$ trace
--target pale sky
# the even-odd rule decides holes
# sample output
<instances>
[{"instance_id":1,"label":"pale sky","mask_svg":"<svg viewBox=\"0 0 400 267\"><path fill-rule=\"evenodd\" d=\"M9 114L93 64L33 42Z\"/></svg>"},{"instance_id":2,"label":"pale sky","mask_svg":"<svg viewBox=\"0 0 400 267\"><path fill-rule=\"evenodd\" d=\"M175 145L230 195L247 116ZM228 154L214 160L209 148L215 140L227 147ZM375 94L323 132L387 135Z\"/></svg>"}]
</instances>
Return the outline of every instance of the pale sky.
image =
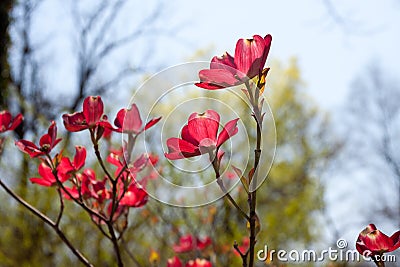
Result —
<instances>
[{"instance_id":1,"label":"pale sky","mask_svg":"<svg viewBox=\"0 0 400 267\"><path fill-rule=\"evenodd\" d=\"M225 50L234 53L236 41L240 38L251 38L253 34L265 35L269 33L273 36L273 40L269 58L286 62L290 57L297 56L308 94L315 98L321 107L334 111L343 103L351 81L369 65L376 62L380 64L395 77L400 75L400 69L396 66L400 59L398 49L400 42L400 0L384 0L380 1L364 0L347 1L343 0L332 1L336 12L344 20L343 24L335 22L323 0L283 1L259 0L242 1L212 0L195 1L177 0L164 2L160 26L167 28L178 24L177 39L166 38L159 42L155 52L166 66L182 63L199 49L211 49L210 54L221 55ZM59 86L59 74L70 76L75 64L73 55L68 54L77 47L70 41L74 34L74 23L71 19L71 5L69 1L49 0L43 3L41 8L43 15L38 16L35 21L35 26L44 25L33 29L39 29L34 36L42 43L46 43L45 54L41 56L50 62L48 72L57 71L56 75L48 77L55 86ZM124 35L143 14L147 14L154 4L153 0L141 6L135 1L129 1L122 15L124 24L114 32L115 36ZM122 53L118 60L140 62L140 53L137 46L149 46L148 39L143 42L139 41ZM113 71L113 64L105 64L109 69L103 70L109 73ZM66 81L66 88L71 81ZM73 60L65 60L66 56ZM52 64L57 64L56 70Z\"/></svg>"},{"instance_id":2,"label":"pale sky","mask_svg":"<svg viewBox=\"0 0 400 267\"><path fill-rule=\"evenodd\" d=\"M201 1L186 1L182 0L173 2L177 9L181 10L175 19L181 19L190 23L179 35L189 40L200 48L206 47L212 44L215 48L215 52L221 54L226 50L233 53L236 40L240 38L249 38L254 34L264 35L268 33L272 34L273 40L270 57L284 61L293 56L298 57L303 77L308 87L308 91L318 102L321 106L332 110L342 104L352 79L363 70L369 64L378 61L395 76L400 76L400 70L397 66L400 56L398 49L400 42L400 2L395 0L372 1L368 0L346 1L342 0L334 1L336 10L345 20L346 25L337 24L329 14L323 0L288 1L290 0L276 1L218 1L209 0Z\"/></svg>"}]
</instances>

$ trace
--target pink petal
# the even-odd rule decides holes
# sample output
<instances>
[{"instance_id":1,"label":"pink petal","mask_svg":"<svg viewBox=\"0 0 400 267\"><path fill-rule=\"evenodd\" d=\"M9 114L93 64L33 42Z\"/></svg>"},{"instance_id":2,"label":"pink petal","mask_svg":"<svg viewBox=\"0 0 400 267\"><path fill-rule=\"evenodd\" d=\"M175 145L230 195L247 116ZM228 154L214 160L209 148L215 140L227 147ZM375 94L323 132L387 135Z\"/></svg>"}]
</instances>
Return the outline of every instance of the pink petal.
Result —
<instances>
[{"instance_id":1,"label":"pink petal","mask_svg":"<svg viewBox=\"0 0 400 267\"><path fill-rule=\"evenodd\" d=\"M246 74L250 79L258 75L264 66L267 54L268 56L269 47L267 47L264 38L258 35L254 35L252 39L239 39L236 45L235 54L234 60L238 70L244 74Z\"/></svg>"},{"instance_id":2,"label":"pink petal","mask_svg":"<svg viewBox=\"0 0 400 267\"><path fill-rule=\"evenodd\" d=\"M95 181L97 180L96 178L96 174L93 169L87 168L89 169L85 169L83 172L83 174L85 174L89 180Z\"/></svg>"},{"instance_id":3,"label":"pink petal","mask_svg":"<svg viewBox=\"0 0 400 267\"><path fill-rule=\"evenodd\" d=\"M265 46L264 53L261 63L261 68L263 68L263 66L264 66L268 56L270 49L272 40L272 36L269 34L264 37Z\"/></svg>"},{"instance_id":4,"label":"pink petal","mask_svg":"<svg viewBox=\"0 0 400 267\"><path fill-rule=\"evenodd\" d=\"M172 160L186 158L196 156L201 154L198 147L194 146L193 144L181 139L177 138L170 138L167 140L167 144L169 151L170 152L164 154L167 158Z\"/></svg>"},{"instance_id":5,"label":"pink petal","mask_svg":"<svg viewBox=\"0 0 400 267\"><path fill-rule=\"evenodd\" d=\"M58 174L62 174L60 173L66 174L74 171L75 170L69 158L65 157L64 156L61 160L61 161L57 168L58 172Z\"/></svg>"},{"instance_id":6,"label":"pink petal","mask_svg":"<svg viewBox=\"0 0 400 267\"><path fill-rule=\"evenodd\" d=\"M198 82L200 83L195 83L196 86L204 89L210 90L214 90L226 88L223 86L219 86L211 83L203 82Z\"/></svg>"},{"instance_id":7,"label":"pink petal","mask_svg":"<svg viewBox=\"0 0 400 267\"><path fill-rule=\"evenodd\" d=\"M122 132L122 128L117 128L119 129L114 128L108 120L108 118L105 114L97 124L96 122L96 126L99 126L99 128L97 128L97 131L102 131L102 137L106 137L106 131L113 131Z\"/></svg>"},{"instance_id":8,"label":"pink petal","mask_svg":"<svg viewBox=\"0 0 400 267\"><path fill-rule=\"evenodd\" d=\"M199 144L199 143L196 139L191 136L189 132L188 127L186 124L182 129L181 131L181 135L182 139L191 143L196 146L200 145Z\"/></svg>"},{"instance_id":9,"label":"pink petal","mask_svg":"<svg viewBox=\"0 0 400 267\"><path fill-rule=\"evenodd\" d=\"M212 140L215 146L219 125L220 117L218 113L212 110L208 110L203 113L192 113L189 118L188 124L187 125L189 134L200 144L202 140L207 139Z\"/></svg>"},{"instance_id":10,"label":"pink petal","mask_svg":"<svg viewBox=\"0 0 400 267\"><path fill-rule=\"evenodd\" d=\"M83 112L75 112L77 113L69 114L65 114L62 116L64 125L67 130L71 132L76 132L88 129L88 126L84 115Z\"/></svg>"},{"instance_id":11,"label":"pink petal","mask_svg":"<svg viewBox=\"0 0 400 267\"><path fill-rule=\"evenodd\" d=\"M234 73L225 69L204 69L199 72L200 83L202 84L205 83L212 87L212 86L217 87L213 89L215 89L229 87L240 84L241 82L236 76Z\"/></svg>"},{"instance_id":12,"label":"pink petal","mask_svg":"<svg viewBox=\"0 0 400 267\"><path fill-rule=\"evenodd\" d=\"M57 142L57 127L55 121L52 121L52 122L48 130L48 135L50 136L50 140L51 140L49 144L52 149L55 145L56 140Z\"/></svg>"},{"instance_id":13,"label":"pink petal","mask_svg":"<svg viewBox=\"0 0 400 267\"><path fill-rule=\"evenodd\" d=\"M47 153L49 153L53 147L57 145L62 139L57 139L57 127L55 122L53 120L50 126L49 125L48 133L42 136L39 142L40 145L42 150Z\"/></svg>"},{"instance_id":14,"label":"pink petal","mask_svg":"<svg viewBox=\"0 0 400 267\"><path fill-rule=\"evenodd\" d=\"M120 160L120 156L116 153L112 152L112 154L111 152L107 158L107 162L111 163L111 164L116 166L118 167L122 167L122 164Z\"/></svg>"},{"instance_id":15,"label":"pink petal","mask_svg":"<svg viewBox=\"0 0 400 267\"><path fill-rule=\"evenodd\" d=\"M5 110L0 112L0 132L3 132L9 129L10 121L11 123L12 115L7 111Z\"/></svg>"},{"instance_id":16,"label":"pink petal","mask_svg":"<svg viewBox=\"0 0 400 267\"><path fill-rule=\"evenodd\" d=\"M133 184L129 186L128 190L123 197L120 202L120 205L123 205L131 207L140 207L146 204L148 199L148 196L146 192L143 188L139 187L135 184Z\"/></svg>"},{"instance_id":17,"label":"pink petal","mask_svg":"<svg viewBox=\"0 0 400 267\"><path fill-rule=\"evenodd\" d=\"M50 149L52 141L52 140L49 134L47 134L43 135L40 139L39 144L41 147L48 146L48 149Z\"/></svg>"},{"instance_id":18,"label":"pink petal","mask_svg":"<svg viewBox=\"0 0 400 267\"><path fill-rule=\"evenodd\" d=\"M53 185L53 183L42 178L30 178L30 180L31 182L42 186L49 187Z\"/></svg>"},{"instance_id":19,"label":"pink petal","mask_svg":"<svg viewBox=\"0 0 400 267\"><path fill-rule=\"evenodd\" d=\"M65 187L64 187L65 189L66 190L61 192L63 193L63 197L68 200L71 200L71 197L65 192L66 191L68 191L71 196L75 199L78 199L79 197L79 193L76 187L74 186L73 188Z\"/></svg>"},{"instance_id":20,"label":"pink petal","mask_svg":"<svg viewBox=\"0 0 400 267\"><path fill-rule=\"evenodd\" d=\"M233 120L232 120L227 123L221 132L218 137L217 146L218 147L220 146L226 141L233 136L238 132L237 121L240 119L238 118Z\"/></svg>"},{"instance_id":21,"label":"pink petal","mask_svg":"<svg viewBox=\"0 0 400 267\"><path fill-rule=\"evenodd\" d=\"M100 96L89 96L84 100L83 107L83 113L87 123L89 126L93 126L98 122L99 122L103 114L103 110L104 108L103 103Z\"/></svg>"},{"instance_id":22,"label":"pink petal","mask_svg":"<svg viewBox=\"0 0 400 267\"><path fill-rule=\"evenodd\" d=\"M52 172L52 169L44 163L41 163L38 168L38 171L43 180L41 185L48 184L52 185L56 183L56 180ZM35 179L36 183L38 183L37 180L36 181Z\"/></svg>"},{"instance_id":23,"label":"pink petal","mask_svg":"<svg viewBox=\"0 0 400 267\"><path fill-rule=\"evenodd\" d=\"M370 233L375 230L377 230L376 226L373 224L369 224L366 228L361 231L358 237L357 242L361 241L362 243L364 239L369 233Z\"/></svg>"},{"instance_id":24,"label":"pink petal","mask_svg":"<svg viewBox=\"0 0 400 267\"><path fill-rule=\"evenodd\" d=\"M182 253L187 252L194 250L194 244L193 236L189 234L189 235L182 236L179 240L179 244L177 245L173 245L173 248L174 252L178 253Z\"/></svg>"},{"instance_id":25,"label":"pink petal","mask_svg":"<svg viewBox=\"0 0 400 267\"><path fill-rule=\"evenodd\" d=\"M74 157L74 161L73 163L75 170L78 170L82 168L85 164L86 156L87 152L85 147L83 146L76 146L76 152Z\"/></svg>"},{"instance_id":26,"label":"pink petal","mask_svg":"<svg viewBox=\"0 0 400 267\"><path fill-rule=\"evenodd\" d=\"M122 129L122 132L138 133L141 129L142 125L142 122L139 111L136 105L137 104L133 104L130 109L121 109L117 114L117 116L114 122L114 123L118 128Z\"/></svg>"},{"instance_id":27,"label":"pink petal","mask_svg":"<svg viewBox=\"0 0 400 267\"><path fill-rule=\"evenodd\" d=\"M143 169L147 164L149 160L147 156L147 154L143 153L145 154L141 154L140 157L135 160L133 164L133 172L137 172Z\"/></svg>"},{"instance_id":28,"label":"pink petal","mask_svg":"<svg viewBox=\"0 0 400 267\"><path fill-rule=\"evenodd\" d=\"M28 154L31 158L39 156L44 154L35 144L29 141L25 140L20 140L15 143L18 148L23 152Z\"/></svg>"},{"instance_id":29,"label":"pink petal","mask_svg":"<svg viewBox=\"0 0 400 267\"><path fill-rule=\"evenodd\" d=\"M13 120L11 126L10 125L9 130L13 130L18 127L23 120L23 118L22 114L18 114Z\"/></svg>"},{"instance_id":30,"label":"pink petal","mask_svg":"<svg viewBox=\"0 0 400 267\"><path fill-rule=\"evenodd\" d=\"M147 123L144 128L144 130L146 130L153 126L160 121L162 117L160 117L152 119L148 122Z\"/></svg>"},{"instance_id":31,"label":"pink petal","mask_svg":"<svg viewBox=\"0 0 400 267\"><path fill-rule=\"evenodd\" d=\"M182 152L176 151L172 152L164 153L164 155L167 159L171 160L175 160L191 157L195 156L200 155L200 153L191 155L192 154L185 153L185 156Z\"/></svg>"},{"instance_id":32,"label":"pink petal","mask_svg":"<svg viewBox=\"0 0 400 267\"><path fill-rule=\"evenodd\" d=\"M221 57L216 56L212 58L210 65L210 69L224 69L229 71L233 73L236 73L236 64L234 63L234 59L229 53L225 52Z\"/></svg>"},{"instance_id":33,"label":"pink petal","mask_svg":"<svg viewBox=\"0 0 400 267\"><path fill-rule=\"evenodd\" d=\"M364 240L363 239L365 245L369 250L373 252L377 252L381 251L386 252L393 246L391 239L383 233L378 230L375 230L370 233L368 233Z\"/></svg>"}]
</instances>

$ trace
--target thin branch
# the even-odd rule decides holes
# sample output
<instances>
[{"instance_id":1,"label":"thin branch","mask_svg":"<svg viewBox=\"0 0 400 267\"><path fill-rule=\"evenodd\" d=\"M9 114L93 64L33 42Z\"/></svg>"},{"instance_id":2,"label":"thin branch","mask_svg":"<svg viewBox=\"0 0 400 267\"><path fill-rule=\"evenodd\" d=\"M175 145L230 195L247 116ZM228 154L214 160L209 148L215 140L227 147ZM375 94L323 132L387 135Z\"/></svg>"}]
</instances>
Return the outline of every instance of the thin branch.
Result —
<instances>
[{"instance_id":1,"label":"thin branch","mask_svg":"<svg viewBox=\"0 0 400 267\"><path fill-rule=\"evenodd\" d=\"M57 191L59 195L60 205L60 209L59 214L57 218L55 223L57 227L58 227L62 218L64 209L64 200L62 194L60 186L59 188L58 186Z\"/></svg>"},{"instance_id":2,"label":"thin branch","mask_svg":"<svg viewBox=\"0 0 400 267\"><path fill-rule=\"evenodd\" d=\"M78 249L76 249L64 234L55 222L54 222L45 215L38 210L32 206L27 202L21 198L12 190L0 179L0 186L11 196L18 202L28 209L29 211L40 219L54 230L60 238L67 246L78 259L86 266L88 266L93 267L93 266Z\"/></svg>"},{"instance_id":3,"label":"thin branch","mask_svg":"<svg viewBox=\"0 0 400 267\"><path fill-rule=\"evenodd\" d=\"M212 164L215 173L216 179L218 184L225 195L224 195L239 212L247 221L250 221L250 218L242 209L232 197L226 189L220 176L219 166L218 161L218 157L214 156L211 152L210 155L210 159L212 159L213 157Z\"/></svg>"}]
</instances>

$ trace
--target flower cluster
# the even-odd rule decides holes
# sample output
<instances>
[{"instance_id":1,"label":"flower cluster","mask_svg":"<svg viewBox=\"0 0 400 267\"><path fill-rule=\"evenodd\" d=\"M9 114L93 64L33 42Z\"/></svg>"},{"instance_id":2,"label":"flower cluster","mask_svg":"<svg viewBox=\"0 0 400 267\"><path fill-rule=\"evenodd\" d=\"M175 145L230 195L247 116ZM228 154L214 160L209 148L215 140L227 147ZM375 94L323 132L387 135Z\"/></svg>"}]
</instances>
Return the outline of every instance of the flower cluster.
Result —
<instances>
[{"instance_id":1,"label":"flower cluster","mask_svg":"<svg viewBox=\"0 0 400 267\"><path fill-rule=\"evenodd\" d=\"M134 138L157 123L161 118L151 119L144 127L137 107L134 103L130 109L122 109L118 112L113 127L104 113L104 106L100 96L88 96L83 103L83 111L63 115L64 126L68 131L73 132L88 130L90 135L97 158L104 172L103 178L99 179L93 169L85 167L87 151L84 146L75 146L75 155L72 160L61 153L52 157L51 153L55 146L60 143L61 138L57 138L57 124L53 121L45 134L39 139L39 146L28 140L16 140L16 146L23 152L27 154L32 158L39 158L41 162L38 167L39 177L30 178L30 182L47 187L56 187L62 197L75 202L84 207L90 214L93 221L97 224L116 223L121 217L126 228L126 219L129 208L137 208L147 204L148 196L144 188L147 180L155 178L154 171L146 175L138 182L137 177L138 173L157 164L158 158L149 154L139 155L135 160L131 161L125 155L126 147L117 150L113 150L108 154L107 161L110 165L115 167L114 176L110 173L104 162L98 149L98 143L106 131L111 131L119 133L126 133ZM132 151L134 144L127 144ZM15 128L16 122L8 128ZM3 119L6 123L10 124L9 120ZM118 230L123 231L120 226Z\"/></svg>"},{"instance_id":2,"label":"flower cluster","mask_svg":"<svg viewBox=\"0 0 400 267\"><path fill-rule=\"evenodd\" d=\"M62 151L53 152L62 139L57 137L57 122L52 121L46 133L40 138L38 143L27 140L19 140L15 142L17 147L32 158L39 158L38 172L39 176L30 178L31 183L49 188L54 188L58 191L60 199L60 214L52 227L56 230L64 212L64 200L73 201L85 210L102 233L112 241L119 267L123 265L118 243L127 226L127 220L129 209L142 207L148 202L148 195L145 189L148 181L157 177L157 172L153 170L159 159L154 155L146 153L132 156L133 149L138 136L155 125L161 118L155 118L143 123L137 104L133 104L128 108L119 110L112 124L106 114L101 96L89 96L84 99L82 110L69 114L64 114L62 118L65 129L70 132L88 131L96 159L99 164L98 168L92 168L87 161L87 148L83 146L75 146L75 153L72 158ZM194 112L190 115L186 124L181 130L181 136L167 139L168 152L164 156L170 160L175 160L203 155L208 155L213 167L218 184L229 200L248 222L250 231L250 241L237 248L238 254L242 256L243 264L249 254L249 266L253 266L254 257L256 212L255 193L250 193L247 187L252 179L239 175L248 195L249 215L243 211L227 191L221 178L220 167L224 153L221 148L223 144L238 133L238 118L228 121L224 126L220 125L220 116L217 111L209 109L201 113ZM200 70L197 86L209 90L220 89L244 84L247 89L242 89L250 101L253 111L252 116L257 120L257 142L256 153L260 153L263 100L260 94L264 89L266 76L270 68L264 68L269 52L272 39L271 35L262 36L254 35L252 39L239 39L233 56L226 52L223 56L212 58L209 69ZM181 256L185 253L195 253L195 257L186 258L185 266L177 255L166 262L168 267L212 267L211 262L203 258L197 258L213 243L209 237L201 238L191 235L185 235L180 238L179 243L172 246L173 251ZM121 148L109 149L105 157L98 149L102 139L110 139L112 133L124 134L128 137ZM2 111L0 115L0 133L14 129L22 122L22 115L18 115L13 119L9 112ZM261 155L256 154L255 169ZM81 258L80 253L73 253ZM154 252L152 258L157 259Z\"/></svg>"}]
</instances>

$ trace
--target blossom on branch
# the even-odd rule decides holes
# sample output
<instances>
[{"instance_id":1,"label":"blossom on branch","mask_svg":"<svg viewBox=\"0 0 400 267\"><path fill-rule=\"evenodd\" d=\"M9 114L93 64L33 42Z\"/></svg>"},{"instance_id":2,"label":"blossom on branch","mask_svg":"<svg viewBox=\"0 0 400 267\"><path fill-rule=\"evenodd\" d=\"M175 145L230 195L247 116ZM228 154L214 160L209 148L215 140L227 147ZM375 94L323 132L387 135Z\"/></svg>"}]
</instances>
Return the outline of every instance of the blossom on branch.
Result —
<instances>
[{"instance_id":1,"label":"blossom on branch","mask_svg":"<svg viewBox=\"0 0 400 267\"><path fill-rule=\"evenodd\" d=\"M42 186L48 187L52 186L57 185L57 180L55 176L51 167L49 166L44 162L42 162L38 167L38 172L41 177L37 177L31 178L30 179L31 182ZM61 168L57 168L57 177L60 182L63 183L69 179L70 175Z\"/></svg>"},{"instance_id":2,"label":"blossom on branch","mask_svg":"<svg viewBox=\"0 0 400 267\"><path fill-rule=\"evenodd\" d=\"M237 122L239 119L234 119L228 122L218 134L218 130L220 123L220 115L213 110L208 110L203 113L192 113L189 118L187 125L184 126L181 131L181 138L170 138L167 140L168 152L164 154L168 159L173 160L193 157L213 152L216 148L218 150L221 145L238 132Z\"/></svg>"},{"instance_id":3,"label":"blossom on branch","mask_svg":"<svg viewBox=\"0 0 400 267\"><path fill-rule=\"evenodd\" d=\"M263 38L258 35L254 35L252 39L240 39L237 41L234 58L229 53L225 52L221 57L216 56L212 58L210 65L210 69L202 69L199 73L200 82L195 85L199 87L210 90L220 89L241 84L258 75L261 76L270 48L272 39L271 35L267 35Z\"/></svg>"},{"instance_id":4,"label":"blossom on branch","mask_svg":"<svg viewBox=\"0 0 400 267\"><path fill-rule=\"evenodd\" d=\"M376 228L375 224L370 224L360 233L356 242L356 248L359 253L365 256L371 256L380 255L383 253L394 251L400 247L400 231L398 231L391 236L390 237L386 235Z\"/></svg>"},{"instance_id":5,"label":"blossom on branch","mask_svg":"<svg viewBox=\"0 0 400 267\"><path fill-rule=\"evenodd\" d=\"M116 132L134 134L136 135L141 133L143 131L148 129L156 124L162 117L155 118L148 121L144 127L142 122L138 108L136 104L132 104L129 109L122 109L118 112L116 117L114 121L114 125L118 128L114 129Z\"/></svg>"},{"instance_id":6,"label":"blossom on branch","mask_svg":"<svg viewBox=\"0 0 400 267\"><path fill-rule=\"evenodd\" d=\"M65 114L62 116L64 125L67 130L71 132L76 132L81 131L87 129L97 129L104 133L104 128L112 128L111 124L108 121L107 116L103 114L104 110L104 105L102 101L101 96L90 96L84 99L83 106L83 111L70 114Z\"/></svg>"},{"instance_id":7,"label":"blossom on branch","mask_svg":"<svg viewBox=\"0 0 400 267\"><path fill-rule=\"evenodd\" d=\"M4 133L3 132L16 129L20 124L22 122L23 118L22 114L17 114L13 119L12 116L10 112L6 110L4 110L0 112L0 133Z\"/></svg>"},{"instance_id":8,"label":"blossom on branch","mask_svg":"<svg viewBox=\"0 0 400 267\"><path fill-rule=\"evenodd\" d=\"M40 147L36 146L33 142L26 140L22 140L16 141L16 145L22 152L26 153L32 158L44 155L49 154L54 147L61 141L61 138L57 139L57 128L56 124L53 120L48 130L48 133L44 135L40 138L39 145Z\"/></svg>"}]
</instances>

